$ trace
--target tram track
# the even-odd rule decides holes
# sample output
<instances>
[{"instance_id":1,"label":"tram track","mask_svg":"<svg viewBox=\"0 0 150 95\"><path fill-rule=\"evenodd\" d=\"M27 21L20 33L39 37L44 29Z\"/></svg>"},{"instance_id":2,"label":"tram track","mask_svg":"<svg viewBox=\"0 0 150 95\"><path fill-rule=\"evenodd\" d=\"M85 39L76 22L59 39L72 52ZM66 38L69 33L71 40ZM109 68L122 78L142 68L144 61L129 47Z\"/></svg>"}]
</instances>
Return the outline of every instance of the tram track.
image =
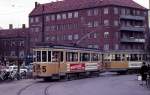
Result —
<instances>
[{"instance_id":1,"label":"tram track","mask_svg":"<svg viewBox=\"0 0 150 95\"><path fill-rule=\"evenodd\" d=\"M17 95L22 95L22 92L26 90L28 88L37 83L32 83L20 89L17 93Z\"/></svg>"},{"instance_id":2,"label":"tram track","mask_svg":"<svg viewBox=\"0 0 150 95\"><path fill-rule=\"evenodd\" d=\"M18 91L16 95L25 95L22 93L26 92L30 92L26 89L29 89L30 88L31 90L33 85L35 87L34 85L40 84L37 86L36 87L41 86L41 84L43 84L43 88L42 95L50 95L48 92L50 88L51 87L57 83L50 83L49 85L49 82L47 86L44 85L46 85L43 81L42 83L40 82L41 83L34 82L36 83L32 83L22 88ZM36 90L38 90L37 88ZM44 86L45 86L45 87L44 88Z\"/></svg>"}]
</instances>

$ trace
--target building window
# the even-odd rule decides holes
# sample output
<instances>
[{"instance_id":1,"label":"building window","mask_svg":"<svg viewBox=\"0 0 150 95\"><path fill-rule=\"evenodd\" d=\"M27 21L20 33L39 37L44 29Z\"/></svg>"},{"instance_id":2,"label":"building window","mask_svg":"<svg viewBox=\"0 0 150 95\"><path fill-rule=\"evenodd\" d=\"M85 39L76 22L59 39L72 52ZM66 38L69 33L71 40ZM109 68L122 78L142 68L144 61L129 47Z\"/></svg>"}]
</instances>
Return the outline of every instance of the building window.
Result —
<instances>
[{"instance_id":1,"label":"building window","mask_svg":"<svg viewBox=\"0 0 150 95\"><path fill-rule=\"evenodd\" d=\"M94 27L98 27L99 25L98 21L94 21Z\"/></svg>"},{"instance_id":2,"label":"building window","mask_svg":"<svg viewBox=\"0 0 150 95\"><path fill-rule=\"evenodd\" d=\"M105 44L104 46L104 50L109 50L109 44Z\"/></svg>"},{"instance_id":3,"label":"building window","mask_svg":"<svg viewBox=\"0 0 150 95\"><path fill-rule=\"evenodd\" d=\"M35 22L39 22L39 17L35 17Z\"/></svg>"},{"instance_id":4,"label":"building window","mask_svg":"<svg viewBox=\"0 0 150 95\"><path fill-rule=\"evenodd\" d=\"M51 15L51 20L54 21L55 19L55 15Z\"/></svg>"},{"instance_id":5,"label":"building window","mask_svg":"<svg viewBox=\"0 0 150 95\"><path fill-rule=\"evenodd\" d=\"M109 26L109 20L104 20L104 26Z\"/></svg>"},{"instance_id":6,"label":"building window","mask_svg":"<svg viewBox=\"0 0 150 95\"><path fill-rule=\"evenodd\" d=\"M32 16L30 19L30 23L33 23L34 22L34 18Z\"/></svg>"},{"instance_id":7,"label":"building window","mask_svg":"<svg viewBox=\"0 0 150 95\"><path fill-rule=\"evenodd\" d=\"M118 14L118 8L115 7L114 10L114 14Z\"/></svg>"},{"instance_id":8,"label":"building window","mask_svg":"<svg viewBox=\"0 0 150 95\"><path fill-rule=\"evenodd\" d=\"M88 22L88 27L93 27L93 26L92 22Z\"/></svg>"},{"instance_id":9,"label":"building window","mask_svg":"<svg viewBox=\"0 0 150 95\"><path fill-rule=\"evenodd\" d=\"M54 31L56 30L56 26L54 24L52 27L51 25L51 30Z\"/></svg>"},{"instance_id":10,"label":"building window","mask_svg":"<svg viewBox=\"0 0 150 95\"><path fill-rule=\"evenodd\" d=\"M46 21L47 23L50 19L50 16L46 16Z\"/></svg>"},{"instance_id":11,"label":"building window","mask_svg":"<svg viewBox=\"0 0 150 95\"><path fill-rule=\"evenodd\" d=\"M68 18L72 18L72 13L68 13Z\"/></svg>"},{"instance_id":12,"label":"building window","mask_svg":"<svg viewBox=\"0 0 150 95\"><path fill-rule=\"evenodd\" d=\"M59 14L57 14L57 20L60 20L61 19L61 15Z\"/></svg>"},{"instance_id":13,"label":"building window","mask_svg":"<svg viewBox=\"0 0 150 95\"><path fill-rule=\"evenodd\" d=\"M68 35L68 40L72 40L72 35Z\"/></svg>"},{"instance_id":14,"label":"building window","mask_svg":"<svg viewBox=\"0 0 150 95\"><path fill-rule=\"evenodd\" d=\"M114 26L118 26L119 24L117 20L114 21Z\"/></svg>"},{"instance_id":15,"label":"building window","mask_svg":"<svg viewBox=\"0 0 150 95\"><path fill-rule=\"evenodd\" d=\"M93 46L92 45L88 45L88 48L92 48Z\"/></svg>"},{"instance_id":16,"label":"building window","mask_svg":"<svg viewBox=\"0 0 150 95\"><path fill-rule=\"evenodd\" d=\"M57 37L53 36L51 37L51 41L53 41L57 39L55 38Z\"/></svg>"},{"instance_id":17,"label":"building window","mask_svg":"<svg viewBox=\"0 0 150 95\"><path fill-rule=\"evenodd\" d=\"M97 33L94 33L94 36L92 37L97 38Z\"/></svg>"},{"instance_id":18,"label":"building window","mask_svg":"<svg viewBox=\"0 0 150 95\"><path fill-rule=\"evenodd\" d=\"M119 49L119 45L117 43L115 46L115 50L118 50Z\"/></svg>"},{"instance_id":19,"label":"building window","mask_svg":"<svg viewBox=\"0 0 150 95\"><path fill-rule=\"evenodd\" d=\"M92 16L92 10L88 10L87 13L88 16Z\"/></svg>"},{"instance_id":20,"label":"building window","mask_svg":"<svg viewBox=\"0 0 150 95\"><path fill-rule=\"evenodd\" d=\"M66 19L67 17L65 13L63 14L62 15L62 19Z\"/></svg>"},{"instance_id":21,"label":"building window","mask_svg":"<svg viewBox=\"0 0 150 95\"><path fill-rule=\"evenodd\" d=\"M109 32L104 32L104 38L108 38L109 36Z\"/></svg>"},{"instance_id":22,"label":"building window","mask_svg":"<svg viewBox=\"0 0 150 95\"><path fill-rule=\"evenodd\" d=\"M25 42L24 44L24 41L20 41L20 46L24 46Z\"/></svg>"},{"instance_id":23,"label":"building window","mask_svg":"<svg viewBox=\"0 0 150 95\"><path fill-rule=\"evenodd\" d=\"M19 58L24 58L24 51L20 51L19 54Z\"/></svg>"},{"instance_id":24,"label":"building window","mask_svg":"<svg viewBox=\"0 0 150 95\"><path fill-rule=\"evenodd\" d=\"M37 28L39 27L35 28L35 32L39 32L39 28Z\"/></svg>"},{"instance_id":25,"label":"building window","mask_svg":"<svg viewBox=\"0 0 150 95\"><path fill-rule=\"evenodd\" d=\"M97 49L100 47L97 45L93 45L94 48Z\"/></svg>"},{"instance_id":26,"label":"building window","mask_svg":"<svg viewBox=\"0 0 150 95\"><path fill-rule=\"evenodd\" d=\"M78 40L79 39L79 35L77 34L74 35L74 40Z\"/></svg>"},{"instance_id":27,"label":"building window","mask_svg":"<svg viewBox=\"0 0 150 95\"><path fill-rule=\"evenodd\" d=\"M46 37L46 41L49 41L50 39L50 37Z\"/></svg>"},{"instance_id":28,"label":"building window","mask_svg":"<svg viewBox=\"0 0 150 95\"><path fill-rule=\"evenodd\" d=\"M74 18L78 18L79 17L79 13L78 12L74 12Z\"/></svg>"},{"instance_id":29,"label":"building window","mask_svg":"<svg viewBox=\"0 0 150 95\"><path fill-rule=\"evenodd\" d=\"M11 54L9 55L14 56L16 55L15 51L11 51Z\"/></svg>"},{"instance_id":30,"label":"building window","mask_svg":"<svg viewBox=\"0 0 150 95\"><path fill-rule=\"evenodd\" d=\"M121 10L121 15L125 15L125 9L123 7Z\"/></svg>"},{"instance_id":31,"label":"building window","mask_svg":"<svg viewBox=\"0 0 150 95\"><path fill-rule=\"evenodd\" d=\"M140 15L140 11L138 9L136 12L137 15Z\"/></svg>"},{"instance_id":32,"label":"building window","mask_svg":"<svg viewBox=\"0 0 150 95\"><path fill-rule=\"evenodd\" d=\"M130 9L126 9L126 14L129 15L130 15Z\"/></svg>"},{"instance_id":33,"label":"building window","mask_svg":"<svg viewBox=\"0 0 150 95\"><path fill-rule=\"evenodd\" d=\"M109 13L109 9L108 8L104 8L104 14L108 14Z\"/></svg>"},{"instance_id":34,"label":"building window","mask_svg":"<svg viewBox=\"0 0 150 95\"><path fill-rule=\"evenodd\" d=\"M50 30L50 26L45 26L45 31L49 31Z\"/></svg>"},{"instance_id":35,"label":"building window","mask_svg":"<svg viewBox=\"0 0 150 95\"><path fill-rule=\"evenodd\" d=\"M94 9L94 14L95 16L98 15L98 9Z\"/></svg>"}]
</instances>

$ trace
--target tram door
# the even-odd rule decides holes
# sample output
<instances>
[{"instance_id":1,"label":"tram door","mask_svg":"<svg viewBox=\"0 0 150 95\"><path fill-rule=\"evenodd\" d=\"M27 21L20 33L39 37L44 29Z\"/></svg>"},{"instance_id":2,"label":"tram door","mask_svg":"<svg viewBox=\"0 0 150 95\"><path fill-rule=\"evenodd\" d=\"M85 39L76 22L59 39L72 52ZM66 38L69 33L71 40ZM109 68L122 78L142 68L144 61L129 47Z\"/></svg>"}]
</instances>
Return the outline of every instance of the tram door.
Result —
<instances>
[{"instance_id":1,"label":"tram door","mask_svg":"<svg viewBox=\"0 0 150 95\"><path fill-rule=\"evenodd\" d=\"M50 67L51 67L51 73L55 74L59 74L61 71L61 62L63 62L63 52L61 51L52 51L52 63Z\"/></svg>"}]
</instances>

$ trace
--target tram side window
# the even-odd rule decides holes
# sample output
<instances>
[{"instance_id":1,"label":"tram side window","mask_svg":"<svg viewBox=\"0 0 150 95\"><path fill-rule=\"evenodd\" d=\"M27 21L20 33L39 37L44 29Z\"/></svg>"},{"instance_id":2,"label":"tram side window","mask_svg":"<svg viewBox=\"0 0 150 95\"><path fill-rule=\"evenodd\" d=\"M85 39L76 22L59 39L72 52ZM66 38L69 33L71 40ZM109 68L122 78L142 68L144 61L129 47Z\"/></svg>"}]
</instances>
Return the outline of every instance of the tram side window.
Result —
<instances>
[{"instance_id":1,"label":"tram side window","mask_svg":"<svg viewBox=\"0 0 150 95\"><path fill-rule=\"evenodd\" d=\"M48 62L51 62L51 51L48 51Z\"/></svg>"},{"instance_id":2,"label":"tram side window","mask_svg":"<svg viewBox=\"0 0 150 95\"><path fill-rule=\"evenodd\" d=\"M131 54L131 58L130 61L138 61L138 57L137 54Z\"/></svg>"},{"instance_id":3,"label":"tram side window","mask_svg":"<svg viewBox=\"0 0 150 95\"><path fill-rule=\"evenodd\" d=\"M33 62L36 62L36 51L34 51L33 54Z\"/></svg>"},{"instance_id":4,"label":"tram side window","mask_svg":"<svg viewBox=\"0 0 150 95\"><path fill-rule=\"evenodd\" d=\"M60 62L58 61L62 62L63 60L63 52L59 51L53 51L52 54L52 62Z\"/></svg>"},{"instance_id":5,"label":"tram side window","mask_svg":"<svg viewBox=\"0 0 150 95\"><path fill-rule=\"evenodd\" d=\"M98 61L99 57L98 54L94 53L92 53L91 56L91 61Z\"/></svg>"},{"instance_id":6,"label":"tram side window","mask_svg":"<svg viewBox=\"0 0 150 95\"><path fill-rule=\"evenodd\" d=\"M66 55L66 61L71 62L79 61L78 60L78 53L76 52L67 52Z\"/></svg>"},{"instance_id":7,"label":"tram side window","mask_svg":"<svg viewBox=\"0 0 150 95\"><path fill-rule=\"evenodd\" d=\"M47 51L42 51L42 62L47 62Z\"/></svg>"},{"instance_id":8,"label":"tram side window","mask_svg":"<svg viewBox=\"0 0 150 95\"><path fill-rule=\"evenodd\" d=\"M37 62L41 62L41 51L37 51Z\"/></svg>"},{"instance_id":9,"label":"tram side window","mask_svg":"<svg viewBox=\"0 0 150 95\"><path fill-rule=\"evenodd\" d=\"M115 61L121 61L121 57L120 54L115 54Z\"/></svg>"},{"instance_id":10,"label":"tram side window","mask_svg":"<svg viewBox=\"0 0 150 95\"><path fill-rule=\"evenodd\" d=\"M80 61L90 61L90 53L80 53Z\"/></svg>"}]
</instances>

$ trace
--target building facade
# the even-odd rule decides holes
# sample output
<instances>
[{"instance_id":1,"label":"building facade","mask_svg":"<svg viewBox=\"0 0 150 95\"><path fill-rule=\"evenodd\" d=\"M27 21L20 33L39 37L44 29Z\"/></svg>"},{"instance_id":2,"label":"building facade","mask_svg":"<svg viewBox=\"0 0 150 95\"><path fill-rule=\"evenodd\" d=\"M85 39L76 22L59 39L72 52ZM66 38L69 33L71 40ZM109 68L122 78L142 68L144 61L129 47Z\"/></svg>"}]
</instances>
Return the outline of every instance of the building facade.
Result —
<instances>
[{"instance_id":1,"label":"building facade","mask_svg":"<svg viewBox=\"0 0 150 95\"><path fill-rule=\"evenodd\" d=\"M11 26L10 24L9 29L4 29L0 30L0 59L2 63L6 64L6 62L8 62L17 63L14 61L20 60L22 62L24 61L25 63L26 55L30 54L29 53L29 29L24 27L26 26L24 24L22 28L14 29L13 28L12 24Z\"/></svg>"},{"instance_id":2,"label":"building facade","mask_svg":"<svg viewBox=\"0 0 150 95\"><path fill-rule=\"evenodd\" d=\"M146 49L147 45L148 26L148 10L131 0L65 0L61 1L53 2L45 4L41 4L35 3L35 7L29 16L29 23L31 39L31 44L38 42L47 42L57 44L67 45L71 44L75 44L79 46L93 48L97 48L105 51L120 50L142 50Z\"/></svg>"}]
</instances>

